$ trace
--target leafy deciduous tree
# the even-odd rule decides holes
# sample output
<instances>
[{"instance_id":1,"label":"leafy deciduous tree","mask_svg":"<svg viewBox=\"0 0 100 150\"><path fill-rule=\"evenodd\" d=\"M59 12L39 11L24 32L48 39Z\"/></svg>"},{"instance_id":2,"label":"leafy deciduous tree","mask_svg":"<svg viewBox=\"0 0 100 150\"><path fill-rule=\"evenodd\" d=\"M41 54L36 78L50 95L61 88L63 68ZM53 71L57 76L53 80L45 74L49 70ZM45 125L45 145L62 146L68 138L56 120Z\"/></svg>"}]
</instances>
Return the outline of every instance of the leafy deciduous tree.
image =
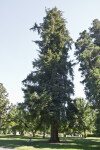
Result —
<instances>
[{"instance_id":1,"label":"leafy deciduous tree","mask_svg":"<svg viewBox=\"0 0 100 150\"><path fill-rule=\"evenodd\" d=\"M78 129L79 134L80 133L84 132L84 137L86 137L86 131L92 131L96 128L95 127L96 113L92 108L89 101L84 100L86 99L81 98L77 98L76 100L75 98L75 106L76 106L78 110L78 114L76 115L75 116L76 120L74 124L75 128Z\"/></svg>"}]
</instances>

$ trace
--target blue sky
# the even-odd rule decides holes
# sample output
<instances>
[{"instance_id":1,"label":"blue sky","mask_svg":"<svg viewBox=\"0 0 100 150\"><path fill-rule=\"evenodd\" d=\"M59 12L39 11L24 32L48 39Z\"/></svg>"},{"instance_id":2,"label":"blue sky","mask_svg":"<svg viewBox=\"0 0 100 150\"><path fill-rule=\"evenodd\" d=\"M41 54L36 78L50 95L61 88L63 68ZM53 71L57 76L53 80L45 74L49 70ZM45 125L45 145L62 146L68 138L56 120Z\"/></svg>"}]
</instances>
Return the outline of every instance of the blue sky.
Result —
<instances>
[{"instance_id":1,"label":"blue sky","mask_svg":"<svg viewBox=\"0 0 100 150\"><path fill-rule=\"evenodd\" d=\"M68 22L66 25L70 33L70 35L73 39L74 41L79 37L79 33L86 29L87 30L91 25L92 21L96 18L100 20L100 0L0 0L0 82L4 84L4 86L9 94L9 100L13 103L22 102L23 100L22 83L21 83L31 71L32 69L32 63L33 59L37 57L37 51L35 51L39 48L31 41L39 38L36 33L33 33L33 32L29 30L34 24L35 22L39 23L43 22L43 17L45 17L45 7L48 8L52 8L56 6L57 8L63 12L63 16L66 20ZM80 74L77 70L77 68L76 67L75 76L75 96L77 97L84 96L83 92L83 88L81 84L79 82L80 78ZM74 52L74 48L73 46L73 50Z\"/></svg>"}]
</instances>

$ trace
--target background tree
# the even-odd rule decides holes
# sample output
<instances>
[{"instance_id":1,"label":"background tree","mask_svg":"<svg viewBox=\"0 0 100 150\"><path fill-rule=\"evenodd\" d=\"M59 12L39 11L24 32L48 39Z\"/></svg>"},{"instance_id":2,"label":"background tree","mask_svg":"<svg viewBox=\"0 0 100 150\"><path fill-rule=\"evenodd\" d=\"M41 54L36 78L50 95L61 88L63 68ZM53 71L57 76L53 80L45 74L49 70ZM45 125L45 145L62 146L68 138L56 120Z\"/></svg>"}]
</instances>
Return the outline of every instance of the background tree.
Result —
<instances>
[{"instance_id":1,"label":"background tree","mask_svg":"<svg viewBox=\"0 0 100 150\"><path fill-rule=\"evenodd\" d=\"M97 113L96 126L96 130L97 128L96 132L97 136L99 136L100 138L100 111L98 111Z\"/></svg>"},{"instance_id":2,"label":"background tree","mask_svg":"<svg viewBox=\"0 0 100 150\"><path fill-rule=\"evenodd\" d=\"M7 113L9 109L9 101L7 97L8 97L8 94L5 88L1 82L0 85L0 129L4 128L6 125L7 117Z\"/></svg>"},{"instance_id":3,"label":"background tree","mask_svg":"<svg viewBox=\"0 0 100 150\"><path fill-rule=\"evenodd\" d=\"M58 142L59 141L58 136L58 130L60 122L62 122L62 119L67 117L66 114L66 105L70 100L70 95L73 94L73 85L72 81L73 77L72 63L73 62L69 61L68 54L69 49L71 48L72 40L67 29L66 28L66 23L62 16L62 12L56 9L58 8L54 8L50 10L46 10L46 17L44 17L43 22L38 25L35 22L35 25L30 30L37 31L40 36L41 40L35 41L35 42L39 47L39 58L33 61L33 68L35 68L35 71L32 71L23 82L23 83L25 87L23 90L25 95L25 101L26 109L28 109L31 113L33 115L33 119L37 116L41 116L41 123L44 119L46 123L47 122L50 121L51 127L51 137L50 141L54 142ZM38 97L34 98L34 94L38 95L36 96Z\"/></svg>"},{"instance_id":4,"label":"background tree","mask_svg":"<svg viewBox=\"0 0 100 150\"><path fill-rule=\"evenodd\" d=\"M78 111L77 115L75 115L76 120L74 124L76 129L77 129L79 134L83 134L81 133L84 132L84 137L86 137L86 131L90 131L90 132L95 130L95 123L96 117L96 113L92 108L89 101L87 101L83 98L79 98L75 99L75 106L77 107Z\"/></svg>"},{"instance_id":5,"label":"background tree","mask_svg":"<svg viewBox=\"0 0 100 150\"><path fill-rule=\"evenodd\" d=\"M50 126L50 122L51 121L47 120L47 114L43 113L45 112L46 105L47 107L47 102L45 101L49 100L49 96L45 94L47 93L43 92L43 94L41 94L40 98L35 91L34 93L30 95L31 96L30 98L30 102L29 100L27 105L27 100L22 104L21 104L23 108L22 109L24 113L24 116L27 128L29 129L27 130L33 133L33 136L35 136L36 131L39 130L44 132L46 128L49 128ZM29 95L26 95L27 98L27 96L29 97Z\"/></svg>"},{"instance_id":6,"label":"background tree","mask_svg":"<svg viewBox=\"0 0 100 150\"><path fill-rule=\"evenodd\" d=\"M26 128L25 123L24 125L25 120L24 115L22 109L21 110L19 105L11 105L7 118L7 123L9 126L10 131L11 131L15 136L18 131L20 133L18 134L24 135L24 132Z\"/></svg>"},{"instance_id":7,"label":"background tree","mask_svg":"<svg viewBox=\"0 0 100 150\"><path fill-rule=\"evenodd\" d=\"M76 50L75 54L80 64L80 66L79 70L81 71L83 78L84 78L82 82L85 86L85 92L88 100L90 100L90 101L94 107L94 109L97 109L99 113L100 111L100 21L97 19L95 19L92 24L92 26L93 27L89 28L89 32L85 31L84 30L81 34L80 32L80 36L77 41L75 45L76 45Z\"/></svg>"}]
</instances>

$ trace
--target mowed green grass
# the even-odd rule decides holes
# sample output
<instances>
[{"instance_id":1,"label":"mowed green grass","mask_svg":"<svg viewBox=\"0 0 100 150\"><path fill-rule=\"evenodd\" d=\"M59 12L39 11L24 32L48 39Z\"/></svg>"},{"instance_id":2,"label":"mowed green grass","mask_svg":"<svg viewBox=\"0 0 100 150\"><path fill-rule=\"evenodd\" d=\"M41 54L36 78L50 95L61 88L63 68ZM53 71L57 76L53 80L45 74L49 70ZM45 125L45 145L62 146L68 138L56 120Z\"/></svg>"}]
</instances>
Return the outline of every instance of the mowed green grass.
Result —
<instances>
[{"instance_id":1,"label":"mowed green grass","mask_svg":"<svg viewBox=\"0 0 100 150\"><path fill-rule=\"evenodd\" d=\"M29 139L29 137L23 136L24 137L20 136L0 136L0 149L1 147L4 148L10 148L22 150L58 150L56 149L61 150L100 150L100 138L91 138L93 137L86 138L72 137L64 138L60 138L61 143L49 143L48 141L49 139L47 138L43 139L42 137L38 137L32 138L32 142L27 142Z\"/></svg>"}]
</instances>

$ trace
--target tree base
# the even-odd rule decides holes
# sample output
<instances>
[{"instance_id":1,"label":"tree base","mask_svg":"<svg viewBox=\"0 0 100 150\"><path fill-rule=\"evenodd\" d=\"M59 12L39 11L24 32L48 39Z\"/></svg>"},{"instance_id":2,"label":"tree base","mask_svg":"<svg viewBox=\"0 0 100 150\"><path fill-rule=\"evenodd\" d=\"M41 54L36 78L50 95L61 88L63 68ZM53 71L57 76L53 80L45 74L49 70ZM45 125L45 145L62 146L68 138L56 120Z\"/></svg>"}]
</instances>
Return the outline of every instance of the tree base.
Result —
<instances>
[{"instance_id":1,"label":"tree base","mask_svg":"<svg viewBox=\"0 0 100 150\"><path fill-rule=\"evenodd\" d=\"M49 143L60 143L59 138L55 139L50 138Z\"/></svg>"}]
</instances>

